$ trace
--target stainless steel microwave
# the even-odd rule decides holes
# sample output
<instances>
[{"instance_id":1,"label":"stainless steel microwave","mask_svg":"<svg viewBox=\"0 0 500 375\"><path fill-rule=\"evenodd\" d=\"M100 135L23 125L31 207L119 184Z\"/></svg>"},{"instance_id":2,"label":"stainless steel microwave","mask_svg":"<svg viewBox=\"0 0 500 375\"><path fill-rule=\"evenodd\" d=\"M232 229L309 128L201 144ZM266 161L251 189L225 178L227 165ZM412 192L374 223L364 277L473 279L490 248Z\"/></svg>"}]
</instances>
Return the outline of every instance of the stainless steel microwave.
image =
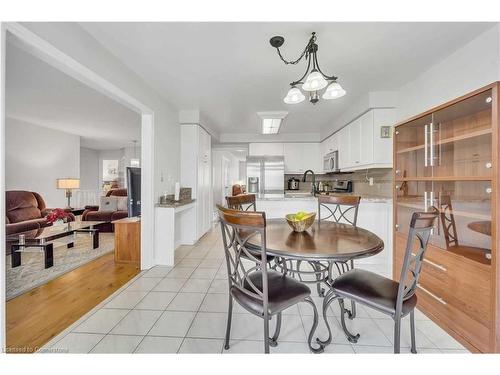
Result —
<instances>
[{"instance_id":1,"label":"stainless steel microwave","mask_svg":"<svg viewBox=\"0 0 500 375\"><path fill-rule=\"evenodd\" d=\"M338 160L338 151L334 151L324 156L323 165L323 166L324 173L332 173L337 172L339 171Z\"/></svg>"}]
</instances>

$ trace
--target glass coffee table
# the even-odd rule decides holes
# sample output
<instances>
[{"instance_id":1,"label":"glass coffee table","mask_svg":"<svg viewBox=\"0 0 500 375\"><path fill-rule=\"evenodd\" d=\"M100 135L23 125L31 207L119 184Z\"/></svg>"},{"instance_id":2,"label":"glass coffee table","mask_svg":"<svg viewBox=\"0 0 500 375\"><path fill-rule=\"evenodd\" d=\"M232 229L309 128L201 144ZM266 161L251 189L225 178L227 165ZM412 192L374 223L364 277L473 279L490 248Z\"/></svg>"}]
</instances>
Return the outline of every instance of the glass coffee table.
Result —
<instances>
[{"instance_id":1,"label":"glass coffee table","mask_svg":"<svg viewBox=\"0 0 500 375\"><path fill-rule=\"evenodd\" d=\"M60 225L55 225L7 236L7 241L11 243L12 268L17 267L21 265L21 252L43 252L44 256L45 268L49 268L53 266L53 241L64 237L73 236L73 241L68 242L66 245L68 248L72 248L76 239L77 234L82 233L90 234L93 238L92 244L92 248L95 249L99 247L99 231L95 226L105 223L105 221L85 221L81 222L71 222ZM39 248L39 250L32 250L27 248Z\"/></svg>"}]
</instances>

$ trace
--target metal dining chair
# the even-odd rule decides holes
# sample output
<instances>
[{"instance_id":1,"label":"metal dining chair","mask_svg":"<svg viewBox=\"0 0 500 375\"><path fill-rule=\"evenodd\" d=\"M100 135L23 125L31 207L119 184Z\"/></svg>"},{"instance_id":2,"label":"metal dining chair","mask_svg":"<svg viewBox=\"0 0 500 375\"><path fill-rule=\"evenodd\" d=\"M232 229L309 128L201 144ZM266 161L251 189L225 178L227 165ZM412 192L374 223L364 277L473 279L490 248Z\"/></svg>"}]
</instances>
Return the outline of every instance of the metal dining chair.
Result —
<instances>
[{"instance_id":1,"label":"metal dining chair","mask_svg":"<svg viewBox=\"0 0 500 375\"><path fill-rule=\"evenodd\" d=\"M233 299L249 312L263 319L264 327L264 352L269 353L270 346L276 346L281 327L281 321L282 311L300 302L306 302L313 307L314 316L313 327L310 332L308 339L310 348L313 335L318 323L318 315L316 307L310 296L311 292L308 286L290 277L267 268L261 259L266 259L266 218L264 212L248 212L229 209L217 205L221 227L228 276L229 290L229 306L224 348L229 349L233 303ZM255 256L255 250L249 251L247 241L255 236L260 237L260 256ZM269 338L269 320L276 315L276 328L273 336ZM249 258L254 264L247 262Z\"/></svg>"},{"instance_id":2,"label":"metal dining chair","mask_svg":"<svg viewBox=\"0 0 500 375\"><path fill-rule=\"evenodd\" d=\"M249 211L251 210L256 211L256 198L255 194L241 194L234 196L226 196L226 200L228 208L238 210L245 211Z\"/></svg>"},{"instance_id":3,"label":"metal dining chair","mask_svg":"<svg viewBox=\"0 0 500 375\"><path fill-rule=\"evenodd\" d=\"M355 227L357 226L358 209L361 200L361 196L351 195L318 195L318 219L319 223L325 220L349 224ZM330 272L334 264L335 265L338 273L340 275L354 268L354 261L352 260L346 262L334 262L329 266ZM348 314L349 319L354 319L356 315L356 311L355 302L351 301L351 310L346 310ZM318 283L318 293L320 296L325 294ZM327 213L322 217L322 211Z\"/></svg>"},{"instance_id":4,"label":"metal dining chair","mask_svg":"<svg viewBox=\"0 0 500 375\"><path fill-rule=\"evenodd\" d=\"M433 206L431 212L416 212L412 215L407 243L399 282L362 269L353 269L343 274L332 281L332 285L323 302L323 315L327 320L327 309L333 300L338 299L341 307L341 324L347 337L350 342L357 342L360 336L351 334L347 329L345 322L345 312L343 300L346 298L390 316L394 321L394 353L400 353L400 341L401 319L409 314L410 318L411 340L411 352L416 354L415 326L414 311L417 301L416 290L431 231L440 212ZM331 340L331 334L329 326L329 338L325 341L317 340L322 344L328 344ZM413 245L418 243L418 249Z\"/></svg>"}]
</instances>

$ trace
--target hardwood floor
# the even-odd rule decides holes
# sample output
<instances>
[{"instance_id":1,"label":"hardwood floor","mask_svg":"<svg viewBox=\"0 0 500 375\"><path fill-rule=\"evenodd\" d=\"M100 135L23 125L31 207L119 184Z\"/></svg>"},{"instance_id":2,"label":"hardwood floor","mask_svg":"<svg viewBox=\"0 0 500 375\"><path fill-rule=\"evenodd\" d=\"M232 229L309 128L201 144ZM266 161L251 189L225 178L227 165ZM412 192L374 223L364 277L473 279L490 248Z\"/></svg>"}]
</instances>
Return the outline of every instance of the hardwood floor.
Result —
<instances>
[{"instance_id":1,"label":"hardwood floor","mask_svg":"<svg viewBox=\"0 0 500 375\"><path fill-rule=\"evenodd\" d=\"M32 352L36 350L73 323L139 273L138 265L115 263L113 253L109 253L59 277L45 284L7 302L6 308L7 332L7 351L12 352Z\"/></svg>"}]
</instances>

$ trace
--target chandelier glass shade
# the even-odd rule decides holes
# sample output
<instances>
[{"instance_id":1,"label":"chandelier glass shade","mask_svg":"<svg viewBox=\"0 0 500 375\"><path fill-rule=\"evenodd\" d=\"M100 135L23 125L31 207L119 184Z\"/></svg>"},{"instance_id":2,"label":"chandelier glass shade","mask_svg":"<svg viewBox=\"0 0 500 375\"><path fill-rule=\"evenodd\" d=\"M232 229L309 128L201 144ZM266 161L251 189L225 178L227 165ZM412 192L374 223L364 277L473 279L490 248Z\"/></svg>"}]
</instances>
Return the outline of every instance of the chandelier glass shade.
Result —
<instances>
[{"instance_id":1,"label":"chandelier glass shade","mask_svg":"<svg viewBox=\"0 0 500 375\"><path fill-rule=\"evenodd\" d=\"M296 87L300 84L302 89L309 94L309 101L314 104L319 101L320 91L326 87L326 89L321 97L326 100L336 99L343 96L347 93L338 82L336 76L329 76L323 73L319 66L317 58L318 45L316 43L316 36L313 31L311 38L300 56L295 60L288 60L284 59L279 48L284 44L284 38L280 36L275 36L271 38L270 43L277 51L280 58L286 65L299 63L304 57L307 62L307 67L305 72L302 77L297 80L290 83L291 87L283 100L287 104L296 104L304 101L305 95Z\"/></svg>"},{"instance_id":2,"label":"chandelier glass shade","mask_svg":"<svg viewBox=\"0 0 500 375\"><path fill-rule=\"evenodd\" d=\"M292 87L288 92L285 98L284 97L284 102L287 104L294 104L299 103L305 100L305 97L299 89L295 87Z\"/></svg>"}]
</instances>

